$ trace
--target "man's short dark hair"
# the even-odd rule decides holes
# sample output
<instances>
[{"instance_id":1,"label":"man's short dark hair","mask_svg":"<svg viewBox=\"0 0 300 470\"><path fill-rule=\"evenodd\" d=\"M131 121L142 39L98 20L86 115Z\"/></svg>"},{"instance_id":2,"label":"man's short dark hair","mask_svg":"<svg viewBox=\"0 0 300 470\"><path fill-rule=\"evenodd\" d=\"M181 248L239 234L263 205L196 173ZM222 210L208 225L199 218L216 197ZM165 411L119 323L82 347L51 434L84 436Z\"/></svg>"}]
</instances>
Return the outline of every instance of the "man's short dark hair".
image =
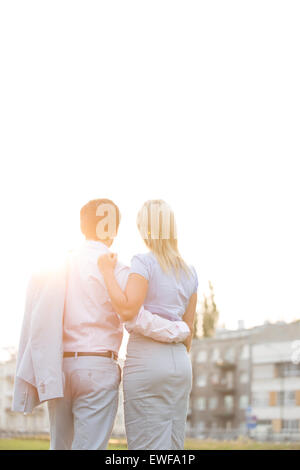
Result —
<instances>
[{"instance_id":1,"label":"man's short dark hair","mask_svg":"<svg viewBox=\"0 0 300 470\"><path fill-rule=\"evenodd\" d=\"M87 239L99 240L99 234L97 234L97 227L98 223L108 215L108 211L104 206L104 214L98 216L97 213L101 205L105 206L110 205L113 209L115 216L115 228L117 233L120 221L120 212L118 206L112 201L108 199L96 199L90 201L81 208L80 215L80 222L81 230ZM112 237L107 236L108 239ZM100 210L101 213L101 207Z\"/></svg>"}]
</instances>

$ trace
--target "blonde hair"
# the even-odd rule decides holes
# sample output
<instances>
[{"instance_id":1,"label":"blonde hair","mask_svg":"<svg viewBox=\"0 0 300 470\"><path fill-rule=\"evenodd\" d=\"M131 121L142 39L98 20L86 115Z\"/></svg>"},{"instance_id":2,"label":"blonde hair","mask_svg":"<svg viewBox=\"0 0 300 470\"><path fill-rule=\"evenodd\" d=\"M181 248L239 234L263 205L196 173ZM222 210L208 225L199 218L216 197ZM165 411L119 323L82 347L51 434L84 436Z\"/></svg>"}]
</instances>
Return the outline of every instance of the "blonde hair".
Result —
<instances>
[{"instance_id":1,"label":"blonde hair","mask_svg":"<svg viewBox=\"0 0 300 470\"><path fill-rule=\"evenodd\" d=\"M177 232L175 218L174 214L170 206L164 200L149 200L144 203L137 216L137 225L141 235L146 245L155 255L163 271L168 272L173 268L178 276L182 270L188 275L190 274L190 270L182 258L178 250L177 241Z\"/></svg>"}]
</instances>

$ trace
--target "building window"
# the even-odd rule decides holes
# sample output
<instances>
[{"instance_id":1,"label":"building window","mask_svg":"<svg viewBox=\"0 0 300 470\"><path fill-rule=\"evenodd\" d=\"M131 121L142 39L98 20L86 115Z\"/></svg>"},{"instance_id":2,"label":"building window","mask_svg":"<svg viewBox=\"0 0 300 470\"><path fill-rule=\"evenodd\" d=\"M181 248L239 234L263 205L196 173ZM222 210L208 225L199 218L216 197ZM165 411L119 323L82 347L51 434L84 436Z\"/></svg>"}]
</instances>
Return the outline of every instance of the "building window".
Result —
<instances>
[{"instance_id":1,"label":"building window","mask_svg":"<svg viewBox=\"0 0 300 470\"><path fill-rule=\"evenodd\" d=\"M269 405L269 392L265 391L261 391L263 392L254 392L252 396L252 405L256 407L268 407Z\"/></svg>"},{"instance_id":2,"label":"building window","mask_svg":"<svg viewBox=\"0 0 300 470\"><path fill-rule=\"evenodd\" d=\"M259 420L257 421L257 425L266 426L270 426L272 425L272 421L271 420L267 420L268 419L264 420Z\"/></svg>"},{"instance_id":3,"label":"building window","mask_svg":"<svg viewBox=\"0 0 300 470\"><path fill-rule=\"evenodd\" d=\"M289 431L296 432L300 432L300 421L295 419L293 420L283 420L282 423L282 427L283 431Z\"/></svg>"},{"instance_id":4,"label":"building window","mask_svg":"<svg viewBox=\"0 0 300 470\"><path fill-rule=\"evenodd\" d=\"M233 397L230 395L225 395L224 400L224 406L227 411L232 411L234 403L233 401Z\"/></svg>"},{"instance_id":5,"label":"building window","mask_svg":"<svg viewBox=\"0 0 300 470\"><path fill-rule=\"evenodd\" d=\"M202 350L198 352L197 358L197 362L200 363L206 362L207 358L207 351L203 350Z\"/></svg>"},{"instance_id":6,"label":"building window","mask_svg":"<svg viewBox=\"0 0 300 470\"><path fill-rule=\"evenodd\" d=\"M232 372L230 371L229 370L226 374L225 382L224 383L227 387L228 389L233 388L234 381L234 377Z\"/></svg>"},{"instance_id":7,"label":"building window","mask_svg":"<svg viewBox=\"0 0 300 470\"><path fill-rule=\"evenodd\" d=\"M296 406L296 395L295 391L280 391L278 394L278 405L281 406Z\"/></svg>"},{"instance_id":8,"label":"building window","mask_svg":"<svg viewBox=\"0 0 300 470\"><path fill-rule=\"evenodd\" d=\"M220 358L220 352L218 348L214 348L212 354L212 360L213 362L217 362Z\"/></svg>"},{"instance_id":9,"label":"building window","mask_svg":"<svg viewBox=\"0 0 300 470\"><path fill-rule=\"evenodd\" d=\"M196 426L199 433L200 432L204 432L206 427L205 425L205 421L198 421Z\"/></svg>"},{"instance_id":10,"label":"building window","mask_svg":"<svg viewBox=\"0 0 300 470\"><path fill-rule=\"evenodd\" d=\"M249 381L249 376L247 372L241 372L240 375L240 383L248 383Z\"/></svg>"},{"instance_id":11,"label":"building window","mask_svg":"<svg viewBox=\"0 0 300 470\"><path fill-rule=\"evenodd\" d=\"M234 362L234 358L235 354L234 348L230 347L225 353L225 357L224 355L226 361L230 362Z\"/></svg>"},{"instance_id":12,"label":"building window","mask_svg":"<svg viewBox=\"0 0 300 470\"><path fill-rule=\"evenodd\" d=\"M286 363L282 363L276 365L277 376L282 377L299 377L300 375L300 364Z\"/></svg>"},{"instance_id":13,"label":"building window","mask_svg":"<svg viewBox=\"0 0 300 470\"><path fill-rule=\"evenodd\" d=\"M250 349L249 345L244 345L242 348L241 352L240 357L241 360L245 360L249 359L250 353Z\"/></svg>"},{"instance_id":14,"label":"building window","mask_svg":"<svg viewBox=\"0 0 300 470\"><path fill-rule=\"evenodd\" d=\"M211 379L211 383L217 385L215 384L219 384L220 377L218 373L214 373L213 375L212 373Z\"/></svg>"},{"instance_id":15,"label":"building window","mask_svg":"<svg viewBox=\"0 0 300 470\"><path fill-rule=\"evenodd\" d=\"M205 387L207 382L206 377L206 375L204 374L199 374L197 377L197 382L196 382L198 387Z\"/></svg>"},{"instance_id":16,"label":"building window","mask_svg":"<svg viewBox=\"0 0 300 470\"><path fill-rule=\"evenodd\" d=\"M206 409L206 398L202 397L200 397L196 399L196 409L201 411Z\"/></svg>"},{"instance_id":17,"label":"building window","mask_svg":"<svg viewBox=\"0 0 300 470\"><path fill-rule=\"evenodd\" d=\"M248 395L242 395L241 397L240 395L239 405L240 409L245 409L247 408L249 404L249 400Z\"/></svg>"},{"instance_id":18,"label":"building window","mask_svg":"<svg viewBox=\"0 0 300 470\"><path fill-rule=\"evenodd\" d=\"M217 397L211 397L209 400L209 409L211 410L216 409L218 404L218 400Z\"/></svg>"}]
</instances>

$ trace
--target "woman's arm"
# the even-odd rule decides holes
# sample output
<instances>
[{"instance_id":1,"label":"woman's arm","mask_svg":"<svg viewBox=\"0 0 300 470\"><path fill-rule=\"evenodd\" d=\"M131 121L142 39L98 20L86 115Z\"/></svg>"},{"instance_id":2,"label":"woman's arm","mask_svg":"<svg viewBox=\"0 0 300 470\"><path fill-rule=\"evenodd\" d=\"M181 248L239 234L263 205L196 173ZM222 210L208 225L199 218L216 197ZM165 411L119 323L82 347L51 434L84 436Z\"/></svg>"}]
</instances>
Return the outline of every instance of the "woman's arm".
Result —
<instances>
[{"instance_id":1,"label":"woman's arm","mask_svg":"<svg viewBox=\"0 0 300 470\"><path fill-rule=\"evenodd\" d=\"M120 316L123 321L129 321L137 315L144 302L148 288L148 281L142 276L138 274L130 274L128 280L125 291L123 292L115 277L114 269L117 259L116 255L109 254L99 257L98 262L98 266L103 276L113 306L115 310Z\"/></svg>"},{"instance_id":2,"label":"woman's arm","mask_svg":"<svg viewBox=\"0 0 300 470\"><path fill-rule=\"evenodd\" d=\"M190 329L191 333L188 337L184 342L186 346L188 351L190 351L192 338L193 338L194 328L194 324L195 316L197 301L197 293L194 293L190 298L188 306L182 319L184 321L187 323Z\"/></svg>"}]
</instances>

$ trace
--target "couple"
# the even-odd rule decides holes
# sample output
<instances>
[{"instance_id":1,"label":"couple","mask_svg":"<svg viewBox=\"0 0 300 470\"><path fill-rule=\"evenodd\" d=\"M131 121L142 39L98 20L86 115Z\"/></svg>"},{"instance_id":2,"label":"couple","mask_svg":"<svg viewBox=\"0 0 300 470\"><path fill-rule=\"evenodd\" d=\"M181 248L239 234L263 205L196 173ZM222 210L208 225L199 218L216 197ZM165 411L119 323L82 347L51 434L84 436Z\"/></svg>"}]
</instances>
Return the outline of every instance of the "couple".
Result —
<instances>
[{"instance_id":1,"label":"couple","mask_svg":"<svg viewBox=\"0 0 300 470\"><path fill-rule=\"evenodd\" d=\"M194 268L188 267L178 252L174 214L167 204L160 200L147 201L138 213L137 226L149 252L133 257L130 269L117 261L117 257L109 251L119 227L120 215L118 207L108 199L92 200L80 210L81 229L86 239L81 247L70 254L64 267L61 271L34 276L28 288L25 312L18 355L13 406L14 411L30 412L41 402L48 401L51 442L51 449L106 449L112 430L118 406L118 395L121 373L117 360L123 333L123 322L130 333L123 375L125 424L129 450L183 449L188 402L192 381L191 363L187 352L190 348L197 298L197 276Z\"/></svg>"}]
</instances>

